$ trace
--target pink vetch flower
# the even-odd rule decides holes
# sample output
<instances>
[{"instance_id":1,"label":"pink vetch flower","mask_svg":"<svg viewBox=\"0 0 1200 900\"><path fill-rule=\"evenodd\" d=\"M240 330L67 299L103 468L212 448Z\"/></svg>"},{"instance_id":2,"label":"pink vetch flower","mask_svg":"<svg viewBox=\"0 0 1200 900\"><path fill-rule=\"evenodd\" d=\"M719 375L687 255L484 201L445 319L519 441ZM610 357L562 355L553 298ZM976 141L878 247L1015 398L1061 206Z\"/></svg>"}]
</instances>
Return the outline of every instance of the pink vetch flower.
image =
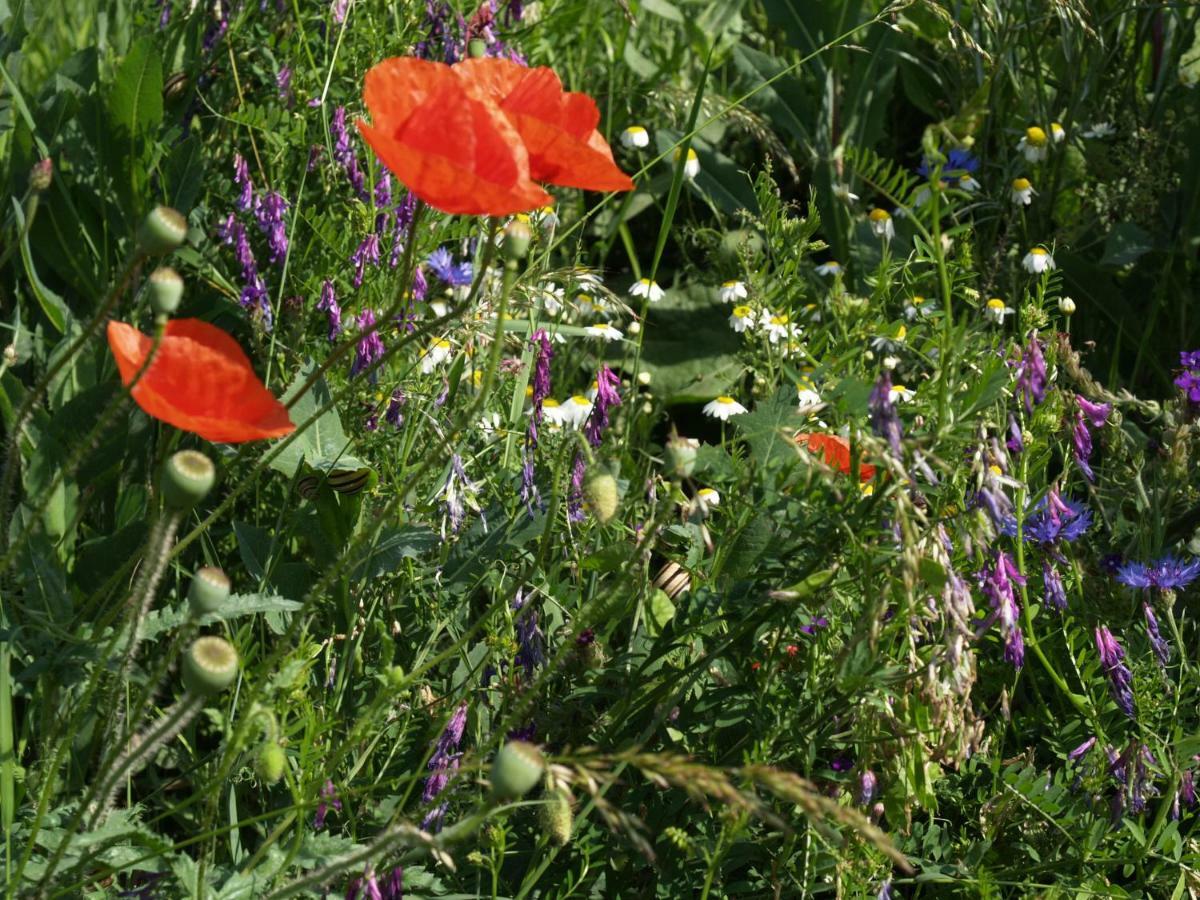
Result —
<instances>
[{"instance_id":1,"label":"pink vetch flower","mask_svg":"<svg viewBox=\"0 0 1200 900\"><path fill-rule=\"evenodd\" d=\"M1017 366L1017 376L1016 383L1017 393L1022 396L1027 414L1031 414L1033 407L1043 402L1048 386L1048 377L1040 340L1035 333L1031 333L1027 345L1023 348L1021 358Z\"/></svg>"},{"instance_id":2,"label":"pink vetch flower","mask_svg":"<svg viewBox=\"0 0 1200 900\"><path fill-rule=\"evenodd\" d=\"M321 830L324 826L326 817L330 807L339 812L342 810L342 804L332 780L327 779L320 793L320 797L313 823L313 830Z\"/></svg>"},{"instance_id":3,"label":"pink vetch flower","mask_svg":"<svg viewBox=\"0 0 1200 900\"><path fill-rule=\"evenodd\" d=\"M364 309L360 314L357 321L358 328L362 335L359 340L356 350L356 356L351 369L352 378L371 367L371 379L373 383L378 377L378 371L372 366L376 361L382 358L385 352L385 348L376 325L374 310Z\"/></svg>"},{"instance_id":4,"label":"pink vetch flower","mask_svg":"<svg viewBox=\"0 0 1200 900\"><path fill-rule=\"evenodd\" d=\"M1005 644L1004 658L1017 669L1022 668L1024 656L1023 634L1019 624L1020 608L1013 585L1022 586L1026 584L1026 580L1006 552L997 550L995 563L991 566L986 566L979 574L982 590L990 601L993 611L983 624L983 629L996 622Z\"/></svg>"},{"instance_id":5,"label":"pink vetch flower","mask_svg":"<svg viewBox=\"0 0 1200 900\"><path fill-rule=\"evenodd\" d=\"M609 409L622 403L617 389L619 385L619 378L607 365L601 365L597 375L597 392L590 415L584 427L584 435L593 447L598 447L602 442L603 430L609 426Z\"/></svg>"},{"instance_id":6,"label":"pink vetch flower","mask_svg":"<svg viewBox=\"0 0 1200 900\"><path fill-rule=\"evenodd\" d=\"M1130 718L1136 718L1134 698L1132 688L1132 674L1124 662L1125 652L1111 632L1106 626L1098 626L1094 633L1095 642L1102 665L1109 680L1111 693L1118 707Z\"/></svg>"}]
</instances>

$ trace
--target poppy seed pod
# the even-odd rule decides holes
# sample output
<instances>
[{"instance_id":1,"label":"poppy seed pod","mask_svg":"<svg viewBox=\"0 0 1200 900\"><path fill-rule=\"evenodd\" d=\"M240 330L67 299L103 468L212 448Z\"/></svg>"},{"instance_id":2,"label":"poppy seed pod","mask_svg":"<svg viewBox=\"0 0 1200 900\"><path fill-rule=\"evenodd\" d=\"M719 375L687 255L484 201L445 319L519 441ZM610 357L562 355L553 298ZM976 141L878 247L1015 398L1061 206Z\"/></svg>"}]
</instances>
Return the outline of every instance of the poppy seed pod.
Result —
<instances>
[{"instance_id":1,"label":"poppy seed pod","mask_svg":"<svg viewBox=\"0 0 1200 900\"><path fill-rule=\"evenodd\" d=\"M184 450L176 453L169 458L163 468L160 489L167 507L173 510L184 512L188 511L206 496L215 483L215 467L209 458L202 453L192 450Z\"/></svg>"},{"instance_id":2,"label":"poppy seed pod","mask_svg":"<svg viewBox=\"0 0 1200 900\"><path fill-rule=\"evenodd\" d=\"M146 215L139 227L137 234L138 249L145 255L162 255L177 249L187 237L187 222L183 215L173 208L162 206L157 206Z\"/></svg>"},{"instance_id":3,"label":"poppy seed pod","mask_svg":"<svg viewBox=\"0 0 1200 900\"><path fill-rule=\"evenodd\" d=\"M184 288L184 283L177 271L170 267L160 267L151 273L148 280L151 306L156 316L169 316L174 314L180 305Z\"/></svg>"},{"instance_id":4,"label":"poppy seed pod","mask_svg":"<svg viewBox=\"0 0 1200 900\"><path fill-rule=\"evenodd\" d=\"M668 440L665 447L665 453L666 467L668 474L674 477L690 477L694 471L699 444L698 440L675 436Z\"/></svg>"},{"instance_id":5,"label":"poppy seed pod","mask_svg":"<svg viewBox=\"0 0 1200 900\"><path fill-rule=\"evenodd\" d=\"M275 741L267 741L260 747L255 760L255 770L260 780L267 784L275 784L282 778L286 765L286 753Z\"/></svg>"},{"instance_id":6,"label":"poppy seed pod","mask_svg":"<svg viewBox=\"0 0 1200 900\"><path fill-rule=\"evenodd\" d=\"M601 471L589 477L583 487L585 497L596 519L602 524L606 524L613 519L617 511L619 499L617 482L611 474Z\"/></svg>"},{"instance_id":7,"label":"poppy seed pod","mask_svg":"<svg viewBox=\"0 0 1200 900\"><path fill-rule=\"evenodd\" d=\"M238 656L234 647L223 638L215 636L204 636L195 640L184 657L182 667L183 682L188 691L202 697L215 696L230 686L236 678L238 669Z\"/></svg>"},{"instance_id":8,"label":"poppy seed pod","mask_svg":"<svg viewBox=\"0 0 1200 900\"><path fill-rule=\"evenodd\" d=\"M515 219L505 227L503 237L503 250L506 258L511 261L518 261L523 259L527 256L532 238L532 232L527 222Z\"/></svg>"},{"instance_id":9,"label":"poppy seed pod","mask_svg":"<svg viewBox=\"0 0 1200 900\"><path fill-rule=\"evenodd\" d=\"M220 568L212 567L204 567L197 570L189 586L188 599L192 615L199 617L219 610L230 595L230 580Z\"/></svg>"},{"instance_id":10,"label":"poppy seed pod","mask_svg":"<svg viewBox=\"0 0 1200 900\"><path fill-rule=\"evenodd\" d=\"M549 796L546 803L541 807L540 814L542 826L550 840L554 844L561 847L570 842L573 825L573 814L569 796L563 790L555 790Z\"/></svg>"},{"instance_id":11,"label":"poppy seed pod","mask_svg":"<svg viewBox=\"0 0 1200 900\"><path fill-rule=\"evenodd\" d=\"M468 43L468 53L469 57L474 59L485 58L487 51L487 44L482 38L473 38Z\"/></svg>"},{"instance_id":12,"label":"poppy seed pod","mask_svg":"<svg viewBox=\"0 0 1200 900\"><path fill-rule=\"evenodd\" d=\"M544 772L545 762L540 750L535 746L524 741L514 740L505 744L497 754L493 763L491 774L492 789L496 798L503 801L517 799L525 795L537 785Z\"/></svg>"}]
</instances>

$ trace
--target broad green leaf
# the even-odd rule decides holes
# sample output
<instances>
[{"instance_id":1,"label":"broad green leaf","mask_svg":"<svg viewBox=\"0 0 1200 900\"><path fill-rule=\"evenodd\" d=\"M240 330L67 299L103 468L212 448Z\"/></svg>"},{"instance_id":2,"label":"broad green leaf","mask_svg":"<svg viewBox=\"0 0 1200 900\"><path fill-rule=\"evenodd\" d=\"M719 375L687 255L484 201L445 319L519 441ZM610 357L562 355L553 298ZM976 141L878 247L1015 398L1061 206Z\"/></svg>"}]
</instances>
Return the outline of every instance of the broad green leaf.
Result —
<instances>
[{"instance_id":1,"label":"broad green leaf","mask_svg":"<svg viewBox=\"0 0 1200 900\"><path fill-rule=\"evenodd\" d=\"M121 65L108 95L108 105L111 118L111 127L130 139L146 136L161 123L163 112L163 82L161 57L151 38L143 37L132 44Z\"/></svg>"},{"instance_id":2,"label":"broad green leaf","mask_svg":"<svg viewBox=\"0 0 1200 900\"><path fill-rule=\"evenodd\" d=\"M344 432L335 406L331 407L305 427L305 423L319 410L331 403L332 397L326 380L322 376L290 409L291 419L301 431L293 436L291 442L271 462L271 467L291 477L303 461L314 468L355 468L357 461L347 455L349 441ZM301 368L292 384L281 399L285 404L294 398L316 368L316 364L311 361Z\"/></svg>"}]
</instances>

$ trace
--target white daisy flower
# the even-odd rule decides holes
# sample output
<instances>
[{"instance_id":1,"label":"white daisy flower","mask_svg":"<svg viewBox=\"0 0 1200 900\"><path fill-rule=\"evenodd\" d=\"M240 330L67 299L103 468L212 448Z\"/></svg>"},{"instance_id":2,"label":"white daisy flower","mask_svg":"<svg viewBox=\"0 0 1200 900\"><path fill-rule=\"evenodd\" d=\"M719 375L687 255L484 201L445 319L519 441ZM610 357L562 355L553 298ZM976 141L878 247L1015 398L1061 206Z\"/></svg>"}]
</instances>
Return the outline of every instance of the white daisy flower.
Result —
<instances>
[{"instance_id":1,"label":"white daisy flower","mask_svg":"<svg viewBox=\"0 0 1200 900\"><path fill-rule=\"evenodd\" d=\"M564 298L564 290L561 286L551 285L544 285L541 289L539 298L542 306L546 313L550 315L557 315L561 310Z\"/></svg>"},{"instance_id":2,"label":"white daisy flower","mask_svg":"<svg viewBox=\"0 0 1200 900\"><path fill-rule=\"evenodd\" d=\"M931 314L934 310L933 306L927 300L924 296L915 295L910 297L904 308L904 312L905 318L909 321L914 321L919 317L923 318Z\"/></svg>"},{"instance_id":3,"label":"white daisy flower","mask_svg":"<svg viewBox=\"0 0 1200 900\"><path fill-rule=\"evenodd\" d=\"M892 404L911 401L915 395L915 391L908 388L903 385L893 385L889 393L889 399Z\"/></svg>"},{"instance_id":4,"label":"white daisy flower","mask_svg":"<svg viewBox=\"0 0 1200 900\"><path fill-rule=\"evenodd\" d=\"M542 402L543 421L548 423L555 428L559 428L564 424L565 418L565 410L558 400L547 397Z\"/></svg>"},{"instance_id":5,"label":"white daisy flower","mask_svg":"<svg viewBox=\"0 0 1200 900\"><path fill-rule=\"evenodd\" d=\"M1050 128L1051 138L1055 144L1062 142L1066 137L1066 132L1063 126L1057 122L1052 122Z\"/></svg>"},{"instance_id":6,"label":"white daisy flower","mask_svg":"<svg viewBox=\"0 0 1200 900\"><path fill-rule=\"evenodd\" d=\"M1048 139L1044 130L1037 126L1030 126L1018 142L1017 149L1021 151L1028 162L1035 163L1045 160L1048 154Z\"/></svg>"},{"instance_id":7,"label":"white daisy flower","mask_svg":"<svg viewBox=\"0 0 1200 900\"><path fill-rule=\"evenodd\" d=\"M543 206L532 215L537 224L545 228L550 229L556 228L560 221L552 205Z\"/></svg>"},{"instance_id":8,"label":"white daisy flower","mask_svg":"<svg viewBox=\"0 0 1200 900\"><path fill-rule=\"evenodd\" d=\"M641 149L647 147L649 143L649 133L643 126L633 125L624 129L620 136L620 143L627 148L634 149Z\"/></svg>"},{"instance_id":9,"label":"white daisy flower","mask_svg":"<svg viewBox=\"0 0 1200 900\"><path fill-rule=\"evenodd\" d=\"M764 309L760 319L760 326L766 333L770 343L775 344L782 338L787 338L792 329L789 316L785 314L772 314Z\"/></svg>"},{"instance_id":10,"label":"white daisy flower","mask_svg":"<svg viewBox=\"0 0 1200 900\"><path fill-rule=\"evenodd\" d=\"M620 330L607 323L586 326L585 330L590 337L595 337L604 339L610 342L622 339L623 335Z\"/></svg>"},{"instance_id":11,"label":"white daisy flower","mask_svg":"<svg viewBox=\"0 0 1200 900\"><path fill-rule=\"evenodd\" d=\"M430 374L439 366L448 360L452 351L452 344L447 339L436 339L421 353L421 369L423 374Z\"/></svg>"},{"instance_id":12,"label":"white daisy flower","mask_svg":"<svg viewBox=\"0 0 1200 900\"><path fill-rule=\"evenodd\" d=\"M748 292L746 285L737 279L723 282L719 289L719 297L722 302L730 303L739 300L743 300L747 298Z\"/></svg>"},{"instance_id":13,"label":"white daisy flower","mask_svg":"<svg viewBox=\"0 0 1200 900\"><path fill-rule=\"evenodd\" d=\"M720 495L717 490L710 488L701 488L696 493L696 497L703 502L703 504L709 507L718 507L722 501Z\"/></svg>"},{"instance_id":14,"label":"white daisy flower","mask_svg":"<svg viewBox=\"0 0 1200 900\"><path fill-rule=\"evenodd\" d=\"M851 192L848 184L843 183L839 183L832 186L832 192L835 198L845 203L849 204L860 199L858 195Z\"/></svg>"},{"instance_id":15,"label":"white daisy flower","mask_svg":"<svg viewBox=\"0 0 1200 900\"><path fill-rule=\"evenodd\" d=\"M1058 304L1060 310L1064 315L1069 316L1073 315L1076 310L1076 305L1072 298L1068 296L1065 296L1059 299Z\"/></svg>"},{"instance_id":16,"label":"white daisy flower","mask_svg":"<svg viewBox=\"0 0 1200 900\"><path fill-rule=\"evenodd\" d=\"M574 268L572 275L574 281L577 287L585 292L602 286L602 280L596 272L583 266Z\"/></svg>"},{"instance_id":17,"label":"white daisy flower","mask_svg":"<svg viewBox=\"0 0 1200 900\"><path fill-rule=\"evenodd\" d=\"M563 403L561 407L563 424L567 427L576 430L582 427L587 420L592 410L593 403L586 395L576 394Z\"/></svg>"},{"instance_id":18,"label":"white daisy flower","mask_svg":"<svg viewBox=\"0 0 1200 900\"><path fill-rule=\"evenodd\" d=\"M1093 124L1088 130L1082 132L1082 137L1088 139L1106 139L1116 134L1117 130L1111 123L1105 122Z\"/></svg>"},{"instance_id":19,"label":"white daisy flower","mask_svg":"<svg viewBox=\"0 0 1200 900\"><path fill-rule=\"evenodd\" d=\"M801 311L802 315L810 321L819 323L822 319L821 309L816 303L809 303L804 306Z\"/></svg>"},{"instance_id":20,"label":"white daisy flower","mask_svg":"<svg viewBox=\"0 0 1200 900\"><path fill-rule=\"evenodd\" d=\"M869 214L869 218L872 230L875 235L885 241L889 241L894 238L895 232L892 216L885 210L881 208L874 208Z\"/></svg>"},{"instance_id":21,"label":"white daisy flower","mask_svg":"<svg viewBox=\"0 0 1200 900\"><path fill-rule=\"evenodd\" d=\"M805 378L800 381L797 385L798 397L798 411L803 414L812 412L821 405L822 401L820 396L812 382Z\"/></svg>"},{"instance_id":22,"label":"white daisy flower","mask_svg":"<svg viewBox=\"0 0 1200 900\"><path fill-rule=\"evenodd\" d=\"M741 333L754 326L755 320L755 316L751 307L744 305L735 306L729 319L730 325L736 333Z\"/></svg>"},{"instance_id":23,"label":"white daisy flower","mask_svg":"<svg viewBox=\"0 0 1200 900\"><path fill-rule=\"evenodd\" d=\"M1056 268L1056 264L1051 254L1045 249L1041 247L1035 247L1028 252L1023 259L1022 264L1026 271L1032 274L1038 274Z\"/></svg>"},{"instance_id":24,"label":"white daisy flower","mask_svg":"<svg viewBox=\"0 0 1200 900\"><path fill-rule=\"evenodd\" d=\"M841 264L834 260L830 260L817 266L815 270L817 274L824 276L831 275L840 275L843 270Z\"/></svg>"},{"instance_id":25,"label":"white daisy flower","mask_svg":"<svg viewBox=\"0 0 1200 900\"><path fill-rule=\"evenodd\" d=\"M881 335L876 337L871 340L871 347L878 352L890 352L896 350L905 343L907 331L906 327L902 323L895 328L892 334L888 335Z\"/></svg>"},{"instance_id":26,"label":"white daisy flower","mask_svg":"<svg viewBox=\"0 0 1200 900\"><path fill-rule=\"evenodd\" d=\"M702 410L705 415L726 421L732 416L746 413L747 409L732 397L722 395L705 405Z\"/></svg>"},{"instance_id":27,"label":"white daisy flower","mask_svg":"<svg viewBox=\"0 0 1200 900\"><path fill-rule=\"evenodd\" d=\"M1014 309L1006 305L1002 299L998 298L992 298L987 301L984 310L984 315L987 320L995 324L1003 324L1006 317L1015 313Z\"/></svg>"},{"instance_id":28,"label":"white daisy flower","mask_svg":"<svg viewBox=\"0 0 1200 900\"><path fill-rule=\"evenodd\" d=\"M698 175L701 169L700 161L696 152L693 148L688 148L686 159L684 163L683 171L686 178L693 179ZM681 152L681 148L675 148L673 159L677 162L680 158Z\"/></svg>"},{"instance_id":29,"label":"white daisy flower","mask_svg":"<svg viewBox=\"0 0 1200 900\"><path fill-rule=\"evenodd\" d=\"M1012 181L1010 197L1014 204L1028 206L1032 204L1032 199L1036 192L1029 180L1025 178L1017 178Z\"/></svg>"},{"instance_id":30,"label":"white daisy flower","mask_svg":"<svg viewBox=\"0 0 1200 900\"><path fill-rule=\"evenodd\" d=\"M501 427L501 418L499 412L492 412L483 414L478 424L481 431L486 437L492 437L498 434Z\"/></svg>"},{"instance_id":31,"label":"white daisy flower","mask_svg":"<svg viewBox=\"0 0 1200 900\"><path fill-rule=\"evenodd\" d=\"M628 293L634 297L642 297L646 298L651 302L656 302L662 299L665 294L664 290L655 282L647 278L641 278L629 288Z\"/></svg>"},{"instance_id":32,"label":"white daisy flower","mask_svg":"<svg viewBox=\"0 0 1200 900\"><path fill-rule=\"evenodd\" d=\"M971 174L967 173L960 176L958 182L958 186L960 189L970 193L978 190L982 186Z\"/></svg>"},{"instance_id":33,"label":"white daisy flower","mask_svg":"<svg viewBox=\"0 0 1200 900\"><path fill-rule=\"evenodd\" d=\"M882 366L885 370L892 371L896 369L900 364L901 361L898 356L890 355L884 357L881 362Z\"/></svg>"}]
</instances>

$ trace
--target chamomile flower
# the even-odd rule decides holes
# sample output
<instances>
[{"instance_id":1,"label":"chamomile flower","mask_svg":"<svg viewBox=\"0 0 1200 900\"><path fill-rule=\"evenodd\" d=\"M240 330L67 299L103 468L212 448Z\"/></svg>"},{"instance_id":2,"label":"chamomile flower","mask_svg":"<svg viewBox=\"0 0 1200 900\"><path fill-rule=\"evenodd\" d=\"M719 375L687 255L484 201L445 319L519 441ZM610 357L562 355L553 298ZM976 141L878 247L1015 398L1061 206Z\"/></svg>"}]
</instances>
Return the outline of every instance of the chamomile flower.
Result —
<instances>
[{"instance_id":1,"label":"chamomile flower","mask_svg":"<svg viewBox=\"0 0 1200 900\"><path fill-rule=\"evenodd\" d=\"M914 295L908 299L903 311L906 319L911 322L917 319L926 317L934 311L933 305L924 296Z\"/></svg>"},{"instance_id":2,"label":"chamomile flower","mask_svg":"<svg viewBox=\"0 0 1200 900\"><path fill-rule=\"evenodd\" d=\"M760 321L760 326L766 333L770 343L775 344L782 338L787 338L792 328L788 314L772 314L764 309Z\"/></svg>"},{"instance_id":3,"label":"chamomile flower","mask_svg":"<svg viewBox=\"0 0 1200 900\"><path fill-rule=\"evenodd\" d=\"M839 183L832 186L832 192L835 198L845 203L850 204L860 199L858 195L851 192L849 185L844 183Z\"/></svg>"},{"instance_id":4,"label":"chamomile flower","mask_svg":"<svg viewBox=\"0 0 1200 900\"><path fill-rule=\"evenodd\" d=\"M585 330L588 336L592 337L601 338L609 342L621 340L623 336L622 332L618 329L607 323L586 326Z\"/></svg>"},{"instance_id":5,"label":"chamomile flower","mask_svg":"<svg viewBox=\"0 0 1200 900\"><path fill-rule=\"evenodd\" d=\"M747 413L747 409L732 397L722 395L705 405L702 410L704 414L726 422L731 416Z\"/></svg>"},{"instance_id":6,"label":"chamomile flower","mask_svg":"<svg viewBox=\"0 0 1200 900\"><path fill-rule=\"evenodd\" d=\"M450 341L442 338L434 340L421 354L421 369L424 374L429 374L449 359L452 349Z\"/></svg>"},{"instance_id":7,"label":"chamomile flower","mask_svg":"<svg viewBox=\"0 0 1200 900\"><path fill-rule=\"evenodd\" d=\"M620 136L620 142L624 147L632 149L641 149L647 147L649 143L649 133L643 126L633 125L624 129Z\"/></svg>"},{"instance_id":8,"label":"chamomile flower","mask_svg":"<svg viewBox=\"0 0 1200 900\"><path fill-rule=\"evenodd\" d=\"M646 298L652 303L661 300L665 294L664 290L655 282L647 278L641 278L629 288L628 292L631 296Z\"/></svg>"},{"instance_id":9,"label":"chamomile flower","mask_svg":"<svg viewBox=\"0 0 1200 900\"><path fill-rule=\"evenodd\" d=\"M871 348L878 352L892 352L898 350L906 342L907 328L902 324L898 324L889 334L879 335L871 340Z\"/></svg>"},{"instance_id":10,"label":"chamomile flower","mask_svg":"<svg viewBox=\"0 0 1200 900\"><path fill-rule=\"evenodd\" d=\"M730 325L736 333L743 333L748 329L753 327L755 323L755 314L751 307L744 305L735 306L729 319Z\"/></svg>"},{"instance_id":11,"label":"chamomile flower","mask_svg":"<svg viewBox=\"0 0 1200 900\"><path fill-rule=\"evenodd\" d=\"M889 400L892 404L911 401L915 395L915 391L903 385L897 384L892 386L889 392Z\"/></svg>"},{"instance_id":12,"label":"chamomile flower","mask_svg":"<svg viewBox=\"0 0 1200 900\"><path fill-rule=\"evenodd\" d=\"M1045 131L1041 127L1035 126L1030 126L1018 142L1017 149L1021 151L1028 162L1037 163L1046 159L1048 154L1048 138Z\"/></svg>"},{"instance_id":13,"label":"chamomile flower","mask_svg":"<svg viewBox=\"0 0 1200 900\"><path fill-rule=\"evenodd\" d=\"M1101 122L1093 125L1087 130L1083 132L1081 136L1086 139L1106 139L1116 134L1117 130L1110 122Z\"/></svg>"},{"instance_id":14,"label":"chamomile flower","mask_svg":"<svg viewBox=\"0 0 1200 900\"><path fill-rule=\"evenodd\" d=\"M684 163L683 171L686 178L693 179L698 175L701 169L700 161L696 152L693 148L688 148L686 159ZM677 162L681 154L681 148L675 148L673 159Z\"/></svg>"},{"instance_id":15,"label":"chamomile flower","mask_svg":"<svg viewBox=\"0 0 1200 900\"><path fill-rule=\"evenodd\" d=\"M797 384L798 400L798 411L802 414L814 412L822 403L820 396L812 382L808 378L804 378Z\"/></svg>"},{"instance_id":16,"label":"chamomile flower","mask_svg":"<svg viewBox=\"0 0 1200 900\"><path fill-rule=\"evenodd\" d=\"M587 318L609 318L613 312L603 298L597 299L592 294L580 293L575 298L576 307L581 315Z\"/></svg>"},{"instance_id":17,"label":"chamomile flower","mask_svg":"<svg viewBox=\"0 0 1200 900\"><path fill-rule=\"evenodd\" d=\"M801 316L813 322L819 322L823 319L820 307L814 303L804 304L801 310Z\"/></svg>"},{"instance_id":18,"label":"chamomile flower","mask_svg":"<svg viewBox=\"0 0 1200 900\"><path fill-rule=\"evenodd\" d=\"M871 228L875 236L880 238L885 241L889 241L894 238L895 232L893 220L891 214L879 207L871 210L868 217L870 222Z\"/></svg>"},{"instance_id":19,"label":"chamomile flower","mask_svg":"<svg viewBox=\"0 0 1200 900\"><path fill-rule=\"evenodd\" d=\"M1002 324L1007 316L1014 314L1015 310L1007 306L1001 298L991 298L987 302L984 308L984 315L987 320L995 324Z\"/></svg>"},{"instance_id":20,"label":"chamomile flower","mask_svg":"<svg viewBox=\"0 0 1200 900\"><path fill-rule=\"evenodd\" d=\"M843 269L840 263L834 260L830 260L817 266L815 270L817 274L824 276L836 276L841 274Z\"/></svg>"},{"instance_id":21,"label":"chamomile flower","mask_svg":"<svg viewBox=\"0 0 1200 900\"><path fill-rule=\"evenodd\" d=\"M1060 310L1064 315L1069 316L1074 314L1076 310L1076 305L1072 298L1068 296L1064 296L1059 299L1058 304Z\"/></svg>"},{"instance_id":22,"label":"chamomile flower","mask_svg":"<svg viewBox=\"0 0 1200 900\"><path fill-rule=\"evenodd\" d=\"M710 488L701 488L696 493L696 497L705 505L709 507L718 507L722 501L720 495L717 490Z\"/></svg>"},{"instance_id":23,"label":"chamomile flower","mask_svg":"<svg viewBox=\"0 0 1200 900\"><path fill-rule=\"evenodd\" d=\"M1028 252L1023 259L1022 264L1025 270L1032 274L1039 274L1057 267L1052 255L1045 249L1041 247L1035 247Z\"/></svg>"},{"instance_id":24,"label":"chamomile flower","mask_svg":"<svg viewBox=\"0 0 1200 900\"><path fill-rule=\"evenodd\" d=\"M553 206L548 205L542 207L533 214L534 221L542 227L549 229L556 228L560 221L555 211Z\"/></svg>"},{"instance_id":25,"label":"chamomile flower","mask_svg":"<svg viewBox=\"0 0 1200 900\"><path fill-rule=\"evenodd\" d=\"M747 298L748 294L747 286L742 282L738 280L732 280L723 282L719 289L719 297L722 302L730 303Z\"/></svg>"},{"instance_id":26,"label":"chamomile flower","mask_svg":"<svg viewBox=\"0 0 1200 900\"><path fill-rule=\"evenodd\" d=\"M557 315L562 307L564 296L564 290L561 286L551 285L542 286L539 297L542 307L548 315Z\"/></svg>"},{"instance_id":27,"label":"chamomile flower","mask_svg":"<svg viewBox=\"0 0 1200 900\"><path fill-rule=\"evenodd\" d=\"M497 436L501 428L501 418L499 412L483 413L478 423L478 427L485 437L490 438Z\"/></svg>"},{"instance_id":28,"label":"chamomile flower","mask_svg":"<svg viewBox=\"0 0 1200 900\"><path fill-rule=\"evenodd\" d=\"M585 291L593 290L602 286L602 280L596 272L586 267L580 266L573 268L572 277L576 285L580 290Z\"/></svg>"},{"instance_id":29,"label":"chamomile flower","mask_svg":"<svg viewBox=\"0 0 1200 900\"><path fill-rule=\"evenodd\" d=\"M1050 134L1052 139L1055 144L1061 143L1066 137L1066 132L1064 127L1058 122L1052 122L1050 128Z\"/></svg>"},{"instance_id":30,"label":"chamomile flower","mask_svg":"<svg viewBox=\"0 0 1200 900\"><path fill-rule=\"evenodd\" d=\"M958 179L958 189L971 193L977 191L981 186L979 182L969 173L961 175Z\"/></svg>"},{"instance_id":31,"label":"chamomile flower","mask_svg":"<svg viewBox=\"0 0 1200 900\"><path fill-rule=\"evenodd\" d=\"M587 420L592 410L593 403L586 395L576 394L571 397L561 405L563 425L574 430L581 428Z\"/></svg>"},{"instance_id":32,"label":"chamomile flower","mask_svg":"<svg viewBox=\"0 0 1200 900\"><path fill-rule=\"evenodd\" d=\"M542 402L542 410L543 420L555 428L561 428L564 423L564 418L565 410L558 400L549 397L545 397Z\"/></svg>"},{"instance_id":33,"label":"chamomile flower","mask_svg":"<svg viewBox=\"0 0 1200 900\"><path fill-rule=\"evenodd\" d=\"M1032 184L1027 178L1017 178L1012 181L1010 194L1011 200L1014 204L1028 206L1032 203L1032 199L1036 192Z\"/></svg>"}]
</instances>

